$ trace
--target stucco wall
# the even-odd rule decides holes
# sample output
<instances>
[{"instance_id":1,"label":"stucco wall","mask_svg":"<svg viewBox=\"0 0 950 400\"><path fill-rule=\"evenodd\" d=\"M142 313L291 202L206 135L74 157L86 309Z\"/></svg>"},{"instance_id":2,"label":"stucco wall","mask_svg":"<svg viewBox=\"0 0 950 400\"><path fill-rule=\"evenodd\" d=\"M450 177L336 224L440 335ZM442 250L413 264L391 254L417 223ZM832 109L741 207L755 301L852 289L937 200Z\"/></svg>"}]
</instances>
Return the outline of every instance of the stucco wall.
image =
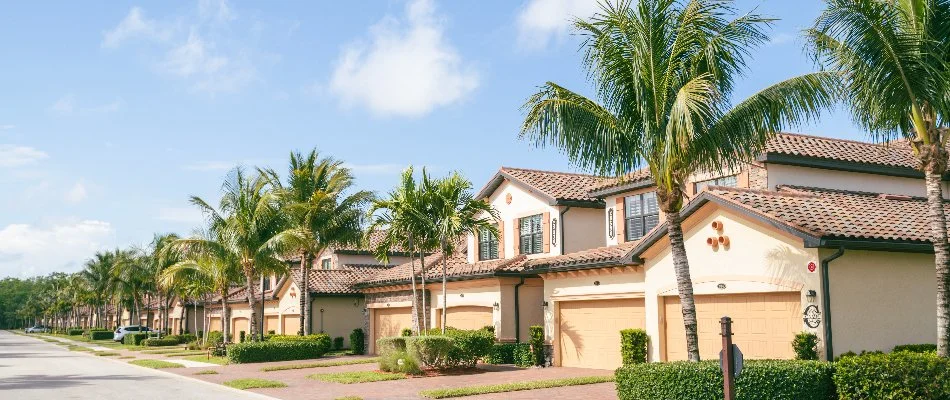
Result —
<instances>
[{"instance_id":1,"label":"stucco wall","mask_svg":"<svg viewBox=\"0 0 950 400\"><path fill-rule=\"evenodd\" d=\"M558 228L558 237L563 231L564 247L564 254L594 248L606 246L606 239L602 234L606 228L606 219L603 209L571 207L563 213L563 221L557 222L564 225ZM561 240L558 240L558 245L561 245Z\"/></svg>"},{"instance_id":2,"label":"stucco wall","mask_svg":"<svg viewBox=\"0 0 950 400\"><path fill-rule=\"evenodd\" d=\"M549 212L551 219L557 218L558 209L539 199L530 193L506 181L499 186L487 200L499 212L499 218L503 223L504 256L510 259L518 254L514 249L515 242L514 231L514 219ZM468 235L468 262L474 262L477 254L477 246L473 235ZM552 245L549 252L528 256L534 258L560 254L559 246ZM508 194L511 194L512 201L509 205L506 200ZM548 230L544 235L551 235Z\"/></svg>"},{"instance_id":3,"label":"stucco wall","mask_svg":"<svg viewBox=\"0 0 950 400\"><path fill-rule=\"evenodd\" d=\"M314 296L312 300L311 311L312 309L311 332L315 333L322 332L328 334L331 338L340 337L344 338L345 347L349 347L349 335L354 329L363 327L364 321L363 310L365 306L362 296Z\"/></svg>"},{"instance_id":4,"label":"stucco wall","mask_svg":"<svg viewBox=\"0 0 950 400\"><path fill-rule=\"evenodd\" d=\"M870 192L922 196L926 194L923 179L893 177L889 176L841 171L774 164L768 164L768 187L771 191L778 185L796 185ZM948 194L947 185L944 184L944 197Z\"/></svg>"},{"instance_id":5,"label":"stucco wall","mask_svg":"<svg viewBox=\"0 0 950 400\"><path fill-rule=\"evenodd\" d=\"M556 334L557 320L555 303L561 299L576 300L586 297L594 298L606 295L614 296L625 295L631 297L639 297L644 293L645 287L643 269L638 269L637 271L624 273L569 277L556 277L552 275L546 275L544 280L543 301L548 301L548 306L542 309L545 331L546 341L553 342Z\"/></svg>"},{"instance_id":6,"label":"stucco wall","mask_svg":"<svg viewBox=\"0 0 950 400\"><path fill-rule=\"evenodd\" d=\"M895 345L917 343L936 343L936 287L933 254L919 254L846 250L843 256L831 262L829 269L834 350L835 355L850 351L875 350L890 351Z\"/></svg>"},{"instance_id":7,"label":"stucco wall","mask_svg":"<svg viewBox=\"0 0 950 400\"><path fill-rule=\"evenodd\" d=\"M492 278L468 281L450 282L446 285L447 308L462 306L476 306L492 308L495 303L501 303L499 283L497 279ZM429 313L429 327L439 326L437 322L439 312L443 307L443 300L440 282L431 287L434 302ZM497 334L500 323L500 310L493 310L492 320ZM447 321L447 326L452 327L451 312Z\"/></svg>"}]
</instances>

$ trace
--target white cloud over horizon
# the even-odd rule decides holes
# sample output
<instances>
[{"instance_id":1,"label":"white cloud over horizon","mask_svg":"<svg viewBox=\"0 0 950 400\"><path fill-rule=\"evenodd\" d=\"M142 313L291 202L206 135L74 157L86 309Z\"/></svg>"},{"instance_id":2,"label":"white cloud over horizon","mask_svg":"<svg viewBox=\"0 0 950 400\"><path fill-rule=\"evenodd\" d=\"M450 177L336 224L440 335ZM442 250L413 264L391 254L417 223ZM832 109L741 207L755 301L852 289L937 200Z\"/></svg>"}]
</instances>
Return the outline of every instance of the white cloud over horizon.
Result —
<instances>
[{"instance_id":1,"label":"white cloud over horizon","mask_svg":"<svg viewBox=\"0 0 950 400\"><path fill-rule=\"evenodd\" d=\"M80 268L84 260L92 256L97 251L107 248L114 231L110 223L96 220L72 220L45 226L39 226L28 224L11 224L0 228L0 277L8 276L24 278L32 276L45 275L55 271L74 272Z\"/></svg>"},{"instance_id":2,"label":"white cloud over horizon","mask_svg":"<svg viewBox=\"0 0 950 400\"><path fill-rule=\"evenodd\" d=\"M474 67L463 61L462 57L445 35L444 18L436 14L434 4L429 0L414 0L406 4L405 15L401 17L387 16L368 29L368 39L349 43L343 46L328 85L329 92L335 95L345 107L364 106L376 115L418 117L427 114L436 108L458 102L477 88L479 84L479 76Z\"/></svg>"},{"instance_id":3,"label":"white cloud over horizon","mask_svg":"<svg viewBox=\"0 0 950 400\"><path fill-rule=\"evenodd\" d=\"M518 42L521 47L532 49L538 49L546 47L553 40L561 40L571 32L573 17L588 18L601 9L596 0L530 0L522 9L517 17L518 37Z\"/></svg>"},{"instance_id":4,"label":"white cloud over horizon","mask_svg":"<svg viewBox=\"0 0 950 400\"><path fill-rule=\"evenodd\" d=\"M84 201L88 196L88 191L85 185L82 181L78 181L66 192L65 197L66 202L71 203L78 203Z\"/></svg>"},{"instance_id":5,"label":"white cloud over horizon","mask_svg":"<svg viewBox=\"0 0 950 400\"><path fill-rule=\"evenodd\" d=\"M48 154L32 147L7 144L0 144L0 168L5 168L18 167L35 164L42 160L49 158Z\"/></svg>"}]
</instances>

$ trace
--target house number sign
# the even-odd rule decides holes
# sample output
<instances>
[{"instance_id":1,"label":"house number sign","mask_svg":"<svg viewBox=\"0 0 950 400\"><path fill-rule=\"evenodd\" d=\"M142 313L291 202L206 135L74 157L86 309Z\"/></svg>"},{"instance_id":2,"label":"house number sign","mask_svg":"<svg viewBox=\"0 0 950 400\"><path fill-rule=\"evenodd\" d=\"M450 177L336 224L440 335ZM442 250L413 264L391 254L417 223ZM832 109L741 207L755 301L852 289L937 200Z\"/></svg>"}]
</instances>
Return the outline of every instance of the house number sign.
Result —
<instances>
[{"instance_id":1,"label":"house number sign","mask_svg":"<svg viewBox=\"0 0 950 400\"><path fill-rule=\"evenodd\" d=\"M808 305L803 314L803 320L806 325L810 328L816 328L820 326L821 320L821 313L816 305Z\"/></svg>"}]
</instances>

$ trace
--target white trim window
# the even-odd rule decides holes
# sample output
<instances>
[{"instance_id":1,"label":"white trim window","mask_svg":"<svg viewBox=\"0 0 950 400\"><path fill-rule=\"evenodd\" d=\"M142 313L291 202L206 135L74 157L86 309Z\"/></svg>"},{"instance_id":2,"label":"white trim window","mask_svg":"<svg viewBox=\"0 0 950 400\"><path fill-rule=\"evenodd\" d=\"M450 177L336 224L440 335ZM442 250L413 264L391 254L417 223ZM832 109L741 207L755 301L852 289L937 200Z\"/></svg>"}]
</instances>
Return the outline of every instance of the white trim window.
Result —
<instances>
[{"instance_id":1,"label":"white trim window","mask_svg":"<svg viewBox=\"0 0 950 400\"><path fill-rule=\"evenodd\" d=\"M488 230L480 230L478 233L478 252L479 256L478 260L490 260L499 258L498 251L499 242L497 237Z\"/></svg>"},{"instance_id":2,"label":"white trim window","mask_svg":"<svg viewBox=\"0 0 950 400\"><path fill-rule=\"evenodd\" d=\"M624 219L625 227L624 232L626 241L638 240L659 224L659 211L655 192L648 192L624 197Z\"/></svg>"},{"instance_id":3,"label":"white trim window","mask_svg":"<svg viewBox=\"0 0 950 400\"><path fill-rule=\"evenodd\" d=\"M701 181L696 182L692 185L694 185L694 193L699 193L708 186L715 186L736 187L738 183L737 175L732 175Z\"/></svg>"},{"instance_id":4,"label":"white trim window","mask_svg":"<svg viewBox=\"0 0 950 400\"><path fill-rule=\"evenodd\" d=\"M328 270L332 269L332 262L331 258L325 258L321 260L321 269L324 270Z\"/></svg>"},{"instance_id":5,"label":"white trim window","mask_svg":"<svg viewBox=\"0 0 950 400\"><path fill-rule=\"evenodd\" d=\"M520 253L526 255L543 253L543 239L542 216L541 214L525 217L519 219L519 235Z\"/></svg>"}]
</instances>

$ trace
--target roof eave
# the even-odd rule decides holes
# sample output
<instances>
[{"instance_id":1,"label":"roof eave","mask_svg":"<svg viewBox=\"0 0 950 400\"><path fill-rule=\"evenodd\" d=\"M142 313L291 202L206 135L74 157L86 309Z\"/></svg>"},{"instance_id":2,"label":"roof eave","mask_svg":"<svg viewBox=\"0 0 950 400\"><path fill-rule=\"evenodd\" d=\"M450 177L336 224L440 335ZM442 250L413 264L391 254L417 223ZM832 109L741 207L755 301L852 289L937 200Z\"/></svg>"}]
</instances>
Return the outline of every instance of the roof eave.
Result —
<instances>
[{"instance_id":1,"label":"roof eave","mask_svg":"<svg viewBox=\"0 0 950 400\"><path fill-rule=\"evenodd\" d=\"M758 162L833 170L881 175L908 178L922 179L924 177L922 172L911 168L856 162L798 155L793 155L782 153L766 153L756 158ZM943 180L948 180L948 175L944 174Z\"/></svg>"},{"instance_id":2,"label":"roof eave","mask_svg":"<svg viewBox=\"0 0 950 400\"><path fill-rule=\"evenodd\" d=\"M620 185L591 191L589 195L593 197L601 198L630 191L644 188L654 186L655 182L653 178L646 178L648 179L639 180L626 183Z\"/></svg>"},{"instance_id":3,"label":"roof eave","mask_svg":"<svg viewBox=\"0 0 950 400\"><path fill-rule=\"evenodd\" d=\"M891 240L852 238L838 238L828 237L813 241L805 241L805 248L842 248L852 250L885 251L889 252L920 253L931 254L934 252L933 245L927 242L913 241Z\"/></svg>"}]
</instances>

